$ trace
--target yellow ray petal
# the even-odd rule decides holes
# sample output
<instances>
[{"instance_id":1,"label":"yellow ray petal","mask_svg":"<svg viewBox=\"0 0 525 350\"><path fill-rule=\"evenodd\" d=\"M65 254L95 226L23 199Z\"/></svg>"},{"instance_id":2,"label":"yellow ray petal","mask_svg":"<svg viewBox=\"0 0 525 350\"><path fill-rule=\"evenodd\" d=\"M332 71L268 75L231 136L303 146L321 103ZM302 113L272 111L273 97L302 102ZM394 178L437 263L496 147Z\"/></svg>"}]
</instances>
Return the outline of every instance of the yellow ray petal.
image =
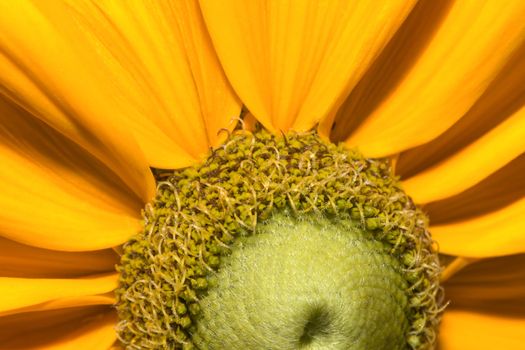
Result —
<instances>
[{"instance_id":1,"label":"yellow ray petal","mask_svg":"<svg viewBox=\"0 0 525 350\"><path fill-rule=\"evenodd\" d=\"M403 182L404 188L417 203L425 203L442 199L459 193L478 183L525 152L525 106L513 115L475 142L438 164Z\"/></svg>"},{"instance_id":2,"label":"yellow ray petal","mask_svg":"<svg viewBox=\"0 0 525 350\"><path fill-rule=\"evenodd\" d=\"M0 313L0 317L12 314L17 314L29 312L40 312L50 310L65 309L70 308L91 306L100 305L114 305L116 301L113 292L109 292L101 295L96 295L80 296L60 298L55 300L52 300L6 312L7 313Z\"/></svg>"},{"instance_id":3,"label":"yellow ray petal","mask_svg":"<svg viewBox=\"0 0 525 350\"><path fill-rule=\"evenodd\" d=\"M0 235L22 243L48 249L69 250L73 251L102 249L121 244L140 229L140 209L144 204L111 170L84 150L43 123L4 101L0 98L0 176L2 186L2 194L0 198Z\"/></svg>"},{"instance_id":4,"label":"yellow ray petal","mask_svg":"<svg viewBox=\"0 0 525 350\"><path fill-rule=\"evenodd\" d=\"M155 185L146 160L143 154L129 132L117 121L118 113L108 110L102 112L102 106L115 103L110 94L101 97L89 89L90 85L79 69L73 69L69 72L63 72L71 66L61 61L68 55L62 56L63 49L48 47L37 47L33 49L42 53L56 52L47 59L56 64L56 72L49 72L38 65L47 63L43 58L24 50L23 37L46 42L46 40L26 32L22 38L12 38L13 42L4 42L5 37L0 37L0 95L12 100L62 133L90 152L121 177L124 182L144 201L150 200L155 192ZM6 13L4 7L5 3L0 3L0 29L4 34L13 32L17 26L9 21L4 21L3 15L11 16L11 20L17 17ZM20 2L15 6L7 6L12 11L21 11L17 16L25 16L22 8L28 4ZM32 25L32 18L28 15L27 22L18 23L18 27L22 26L27 31ZM61 89L53 87L53 79L74 80L61 83ZM20 57L15 57L13 53L6 53L10 46L16 48ZM50 46L54 46L56 37L49 33L54 41L47 41ZM36 25L33 30L42 34L42 30Z\"/></svg>"},{"instance_id":5,"label":"yellow ray petal","mask_svg":"<svg viewBox=\"0 0 525 350\"><path fill-rule=\"evenodd\" d=\"M451 156L489 132L515 113L525 105L525 42L523 42L506 64L503 69L471 108L459 121L436 138L429 142L405 151L400 154L396 172L404 179L411 177Z\"/></svg>"},{"instance_id":6,"label":"yellow ray petal","mask_svg":"<svg viewBox=\"0 0 525 350\"><path fill-rule=\"evenodd\" d=\"M42 348L44 350L81 350L110 349L112 345L117 339L116 335L115 326L117 319L116 315L112 312L108 312L94 319L90 322L84 324L73 332L58 340L53 343Z\"/></svg>"},{"instance_id":7,"label":"yellow ray petal","mask_svg":"<svg viewBox=\"0 0 525 350\"><path fill-rule=\"evenodd\" d=\"M424 209L427 213L430 219L432 225L436 226L483 215L502 208L512 203L525 197L525 161L525 153L524 153L474 186L456 195L441 200L428 203L424 205Z\"/></svg>"},{"instance_id":8,"label":"yellow ray petal","mask_svg":"<svg viewBox=\"0 0 525 350\"><path fill-rule=\"evenodd\" d=\"M521 199L503 208L485 215L462 221L430 227L430 232L439 245L440 252L452 255L468 257L489 257L513 254L525 252L525 220L522 219L525 212L525 199Z\"/></svg>"},{"instance_id":9,"label":"yellow ray petal","mask_svg":"<svg viewBox=\"0 0 525 350\"><path fill-rule=\"evenodd\" d=\"M453 1L419 0L396 33L367 70L340 107L319 124L319 132L323 137L328 138L336 142L344 141L395 88L404 77L424 50L447 13Z\"/></svg>"},{"instance_id":10,"label":"yellow ray petal","mask_svg":"<svg viewBox=\"0 0 525 350\"><path fill-rule=\"evenodd\" d=\"M0 349L11 350L19 349L30 350L88 350L109 349L116 340L115 324L117 320L115 312L107 307L86 307L80 308L34 312L22 314L18 314L0 318Z\"/></svg>"},{"instance_id":11,"label":"yellow ray petal","mask_svg":"<svg viewBox=\"0 0 525 350\"><path fill-rule=\"evenodd\" d=\"M450 300L450 307L456 308L477 310L481 312L506 313L521 313L525 318L525 254L517 254L519 255L506 256L494 258L483 259L472 262L463 269L452 276L449 280L444 283L444 287L446 292L446 298Z\"/></svg>"},{"instance_id":12,"label":"yellow ray petal","mask_svg":"<svg viewBox=\"0 0 525 350\"><path fill-rule=\"evenodd\" d=\"M201 6L206 23L224 69L235 90L253 115L267 128L275 132L292 129L302 131L310 129L333 109L356 83L379 52L393 35L413 6L414 1L389 1L385 2L341 1L322 2L316 1L223 1L203 0Z\"/></svg>"},{"instance_id":13,"label":"yellow ray petal","mask_svg":"<svg viewBox=\"0 0 525 350\"><path fill-rule=\"evenodd\" d=\"M10 186L4 189L0 201L0 235L22 243L49 249L76 251L101 249L124 243L128 239L140 229L138 213L131 215L121 211L112 210L99 199L97 200L87 191L100 192L92 187L75 188L72 183L67 183L49 169L43 169L39 166L2 148L0 154L0 180ZM101 203L101 207L96 206Z\"/></svg>"},{"instance_id":14,"label":"yellow ray petal","mask_svg":"<svg viewBox=\"0 0 525 350\"><path fill-rule=\"evenodd\" d=\"M208 152L210 147L218 146L227 136L219 131L224 128L232 130L240 113L241 105L225 77L205 28L197 1L155 2L113 2L82 4L76 1L68 1L78 12L80 20L99 42L108 50L107 54L123 66L118 70L126 70L120 75L128 79L123 85L135 89L132 101L149 112L130 116L137 137L152 160L158 159L155 136L168 137L177 149L170 150L169 159L154 161L154 165L164 167L178 167L189 165L188 161L174 159L181 151L186 159L198 159ZM156 129L150 136L143 136L142 130L146 123L152 124Z\"/></svg>"},{"instance_id":15,"label":"yellow ray petal","mask_svg":"<svg viewBox=\"0 0 525 350\"><path fill-rule=\"evenodd\" d=\"M38 278L59 278L76 277L84 275L101 273L113 271L119 259L116 253L110 249L87 252L67 252L37 248L21 244L15 242L4 238L0 238L0 276L5 277Z\"/></svg>"},{"instance_id":16,"label":"yellow ray petal","mask_svg":"<svg viewBox=\"0 0 525 350\"><path fill-rule=\"evenodd\" d=\"M523 331L525 328L525 317L518 318L494 316L489 314L484 314L462 311L454 311L450 310L445 312L440 330L439 341L439 350L462 350L471 349L482 350L505 349L518 349L522 348L525 341L525 336Z\"/></svg>"},{"instance_id":17,"label":"yellow ray petal","mask_svg":"<svg viewBox=\"0 0 525 350\"><path fill-rule=\"evenodd\" d=\"M29 87L25 92L16 92L16 94L25 94L25 97L13 97L13 92L5 93L8 98L13 100L71 139L88 151L104 163L124 181L133 192L146 202L152 198L155 192L155 184L147 162L143 154L129 133L124 130L111 119L93 119L101 124L89 126L72 112L68 113L70 120L62 124L59 116L51 111L57 107L50 106L48 111L44 110L47 106L34 106L39 102L39 95L43 94ZM2 74L0 78L0 97L6 84L2 78L9 78L12 71L5 68L3 58L0 52L0 70ZM14 88L10 85L7 89ZM42 103L48 106L49 103Z\"/></svg>"},{"instance_id":18,"label":"yellow ray petal","mask_svg":"<svg viewBox=\"0 0 525 350\"><path fill-rule=\"evenodd\" d=\"M441 274L440 281L442 283L448 280L466 267L474 262L478 261L480 259L475 258L455 257L449 264L445 266Z\"/></svg>"},{"instance_id":19,"label":"yellow ray petal","mask_svg":"<svg viewBox=\"0 0 525 350\"><path fill-rule=\"evenodd\" d=\"M33 307L37 310L58 308L59 306L66 307L74 306L76 302L86 303L90 297L110 292L116 288L118 279L118 274L112 272L111 274L99 275L73 279L45 279L23 278L14 278L0 277L0 288L2 296L0 300L0 316L23 312L27 311ZM101 297L98 301L108 305L108 297ZM109 297L110 304L113 298Z\"/></svg>"},{"instance_id":20,"label":"yellow ray petal","mask_svg":"<svg viewBox=\"0 0 525 350\"><path fill-rule=\"evenodd\" d=\"M517 48L523 43L525 31L525 3L518 0L502 3L494 1L458 1L454 3L446 17L425 50L411 69L395 89L368 117L347 140L348 145L357 146L368 156L374 157L392 154L428 141L439 135L461 118L485 90Z\"/></svg>"},{"instance_id":21,"label":"yellow ray petal","mask_svg":"<svg viewBox=\"0 0 525 350\"><path fill-rule=\"evenodd\" d=\"M152 165L159 167L180 167L189 165L223 140L226 135L218 133L221 128L233 128L240 111L240 104L228 84L218 62L203 24L198 4L194 1L152 2L45 1L30 3L22 2L16 6L0 5L0 30L4 34L0 39L0 45L5 53L1 66L5 76L2 80L10 95L39 113L43 118L79 142L86 141L76 128L78 123L110 147L114 147L129 156L133 151L118 134L118 130L131 131Z\"/></svg>"}]
</instances>

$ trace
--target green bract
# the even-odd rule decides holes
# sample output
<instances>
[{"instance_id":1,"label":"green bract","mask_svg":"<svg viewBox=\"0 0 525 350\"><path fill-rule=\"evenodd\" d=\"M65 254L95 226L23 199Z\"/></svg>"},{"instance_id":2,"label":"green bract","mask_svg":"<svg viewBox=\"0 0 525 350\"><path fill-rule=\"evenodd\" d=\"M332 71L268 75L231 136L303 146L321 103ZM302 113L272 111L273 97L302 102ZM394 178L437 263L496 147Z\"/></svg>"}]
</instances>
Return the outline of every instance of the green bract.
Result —
<instances>
[{"instance_id":1,"label":"green bract","mask_svg":"<svg viewBox=\"0 0 525 350\"><path fill-rule=\"evenodd\" d=\"M386 340L392 349L426 349L434 344L441 306L438 257L426 227L426 218L401 189L386 160L365 159L359 153L323 141L314 132L276 136L262 130L253 133L241 132L231 135L226 144L214 151L203 164L182 170L157 172L158 184L157 197L144 209L144 230L125 245L120 267L120 285L116 292L119 317L118 333L121 340L129 349L362 349L382 349ZM262 307L266 308L264 317L252 316ZM285 278L278 266L289 271L290 279ZM266 291L265 298L257 296L261 289ZM291 258L295 248L301 253ZM229 335L237 340L223 340ZM283 305L270 305L272 300Z\"/></svg>"}]
</instances>

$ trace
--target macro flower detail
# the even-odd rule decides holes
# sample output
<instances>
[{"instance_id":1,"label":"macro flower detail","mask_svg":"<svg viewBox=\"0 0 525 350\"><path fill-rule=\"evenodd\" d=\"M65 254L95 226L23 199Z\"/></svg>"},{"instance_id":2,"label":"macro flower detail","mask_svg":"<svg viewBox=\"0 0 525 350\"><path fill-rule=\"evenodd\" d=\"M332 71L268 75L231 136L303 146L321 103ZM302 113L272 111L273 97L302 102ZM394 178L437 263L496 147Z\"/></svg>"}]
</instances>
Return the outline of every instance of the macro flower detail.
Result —
<instances>
[{"instance_id":1,"label":"macro flower detail","mask_svg":"<svg viewBox=\"0 0 525 350\"><path fill-rule=\"evenodd\" d=\"M525 6L522 1L300 1L185 0L161 1L20 0L0 3L0 285L0 349L49 349L306 348L519 349L523 343L525 284L524 256L525 168Z\"/></svg>"},{"instance_id":2,"label":"macro flower detail","mask_svg":"<svg viewBox=\"0 0 525 350\"><path fill-rule=\"evenodd\" d=\"M257 131L250 135L234 135L201 165L175 172L158 174L158 191L154 202L145 208L145 223L143 232L126 243L120 266L120 285L117 291L117 307L121 320L118 327L120 338L129 348L206 348L219 349L328 347L345 348L427 348L433 344L443 305L439 282L440 269L436 252L426 228L426 218L402 191L385 161L365 159L360 155L324 142L315 134L291 134L278 138L264 131ZM315 335L309 335L312 329L318 329ZM257 316L265 310L265 316Z\"/></svg>"}]
</instances>

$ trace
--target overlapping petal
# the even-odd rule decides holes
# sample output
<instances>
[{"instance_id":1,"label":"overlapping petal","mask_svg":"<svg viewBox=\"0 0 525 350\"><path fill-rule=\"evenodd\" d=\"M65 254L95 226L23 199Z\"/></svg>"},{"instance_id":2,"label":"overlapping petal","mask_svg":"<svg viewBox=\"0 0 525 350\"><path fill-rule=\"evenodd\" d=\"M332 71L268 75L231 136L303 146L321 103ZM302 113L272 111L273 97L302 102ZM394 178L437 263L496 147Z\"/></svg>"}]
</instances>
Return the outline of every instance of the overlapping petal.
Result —
<instances>
[{"instance_id":1,"label":"overlapping petal","mask_svg":"<svg viewBox=\"0 0 525 350\"><path fill-rule=\"evenodd\" d=\"M413 6L415 1L389 1L385 2L341 1L320 2L316 1L209 1L205 0L200 2L205 20L222 65L235 90L250 111L267 129L276 132L291 130L302 131L310 129L340 103L395 32Z\"/></svg>"},{"instance_id":2,"label":"overlapping petal","mask_svg":"<svg viewBox=\"0 0 525 350\"><path fill-rule=\"evenodd\" d=\"M525 178L523 175L525 172L525 153L484 179L479 183L456 195L446 198L442 200L434 201L424 205L424 209L428 214L431 219L431 225L439 225L466 220L488 214L491 212L501 209L525 197Z\"/></svg>"},{"instance_id":3,"label":"overlapping petal","mask_svg":"<svg viewBox=\"0 0 525 350\"><path fill-rule=\"evenodd\" d=\"M504 349L520 349L523 344L523 330L525 327L525 319L484 314L470 311L457 311L449 310L444 315L440 331L439 345L438 349L443 350L459 350L472 349L481 350Z\"/></svg>"},{"instance_id":4,"label":"overlapping petal","mask_svg":"<svg viewBox=\"0 0 525 350\"><path fill-rule=\"evenodd\" d=\"M493 258L474 260L460 271L456 273L443 284L446 289L446 297L450 302L450 308L455 309L466 309L489 313L525 318L525 254L518 254Z\"/></svg>"},{"instance_id":5,"label":"overlapping petal","mask_svg":"<svg viewBox=\"0 0 525 350\"><path fill-rule=\"evenodd\" d=\"M525 323L525 254L485 259L469 259L463 267L444 283L445 295L450 304L445 313L440 335L440 343L439 350L456 349L486 349L495 348L518 349L523 340L522 330ZM476 332L482 332L483 336L477 336ZM452 264L459 260L466 260L459 257Z\"/></svg>"},{"instance_id":6,"label":"overlapping petal","mask_svg":"<svg viewBox=\"0 0 525 350\"><path fill-rule=\"evenodd\" d=\"M218 132L222 128L232 128L240 110L240 105L223 75L203 26L197 4L192 1L168 2L108 2L50 1L38 2L21 1L16 6L6 3L0 4L0 37L2 77L1 83L6 94L114 167L112 169L130 176L142 171L141 181L127 181L138 189L152 183L144 172L145 166L126 169L124 165L137 163L142 150L151 165L168 168L187 166L207 153L210 147L217 145L227 136ZM120 135L120 131L132 132L140 148Z\"/></svg>"},{"instance_id":7,"label":"overlapping petal","mask_svg":"<svg viewBox=\"0 0 525 350\"><path fill-rule=\"evenodd\" d=\"M445 312L440 334L439 350L468 349L519 349L523 341L523 328L525 324L525 255L520 254L511 256L474 260L444 283L446 297L450 302L449 308Z\"/></svg>"},{"instance_id":8,"label":"overlapping petal","mask_svg":"<svg viewBox=\"0 0 525 350\"><path fill-rule=\"evenodd\" d=\"M154 192L154 182L149 171L145 158L127 130L123 130L120 120L127 112L117 107L127 104L111 83L107 81L108 77L93 57L94 48L88 47L81 42L79 34L80 28L71 24L73 20L71 16L57 10L63 7L60 2L54 1L37 2L21 1L15 4L6 2L0 4L0 93L18 104L76 142L94 155L116 173L120 174L125 183L139 196L145 201L150 199ZM56 17L48 17L48 13L53 13Z\"/></svg>"},{"instance_id":9,"label":"overlapping petal","mask_svg":"<svg viewBox=\"0 0 525 350\"><path fill-rule=\"evenodd\" d=\"M487 257L507 255L525 252L525 237L522 232L525 232L525 220L522 219L525 212L525 198L524 198L500 209L481 216L461 221L438 225L430 227L433 238L439 243L440 251L447 254L470 257Z\"/></svg>"},{"instance_id":10,"label":"overlapping petal","mask_svg":"<svg viewBox=\"0 0 525 350\"><path fill-rule=\"evenodd\" d=\"M80 305L99 304L112 304L114 301L113 297L103 295L114 290L117 286L118 274L114 273L71 279L47 279L25 278L16 278L0 277L0 289L2 296L0 303L0 316L2 316L30 311L56 309Z\"/></svg>"},{"instance_id":11,"label":"overlapping petal","mask_svg":"<svg viewBox=\"0 0 525 350\"><path fill-rule=\"evenodd\" d=\"M45 350L78 350L109 349L116 340L116 334L114 329L117 318L115 313L110 307L91 307L71 308L47 311L31 312L0 317L0 344L1 349L18 350L34 349Z\"/></svg>"},{"instance_id":12,"label":"overlapping petal","mask_svg":"<svg viewBox=\"0 0 525 350\"><path fill-rule=\"evenodd\" d=\"M510 58L502 70L466 114L456 123L436 138L429 142L401 153L396 169L403 179L409 178L445 160L481 138L509 118L515 115L525 104L525 41ZM502 143L506 137L502 136Z\"/></svg>"},{"instance_id":13,"label":"overlapping petal","mask_svg":"<svg viewBox=\"0 0 525 350\"><path fill-rule=\"evenodd\" d=\"M118 263L119 257L112 249L107 249L98 251L80 252L68 252L44 249L21 244L4 238L0 238L0 277L7 277L30 278L63 278L78 277L91 274L99 274L114 270L114 266Z\"/></svg>"},{"instance_id":14,"label":"overlapping petal","mask_svg":"<svg viewBox=\"0 0 525 350\"><path fill-rule=\"evenodd\" d=\"M321 135L336 142L345 141L355 130L396 87L403 79L414 63L425 49L448 12L453 1L445 1L419 0L395 34L373 62L345 100L343 104L320 123L318 129Z\"/></svg>"},{"instance_id":15,"label":"overlapping petal","mask_svg":"<svg viewBox=\"0 0 525 350\"><path fill-rule=\"evenodd\" d=\"M523 227L523 206L519 204L525 197L525 153L476 185L456 195L442 200L431 202L423 207L430 217L431 231L434 237L439 243L441 253L456 254L468 257L486 257L525 252L525 242L520 231Z\"/></svg>"},{"instance_id":16,"label":"overlapping petal","mask_svg":"<svg viewBox=\"0 0 525 350\"><path fill-rule=\"evenodd\" d=\"M143 206L142 200L110 169L83 149L22 109L0 98L0 179L3 185L0 200L0 235L18 242L43 248L74 251L103 249L122 244L140 229L140 210Z\"/></svg>"},{"instance_id":17,"label":"overlapping petal","mask_svg":"<svg viewBox=\"0 0 525 350\"><path fill-rule=\"evenodd\" d=\"M378 104L350 136L346 141L349 146L358 146L365 155L374 157L390 155L429 141L442 133L461 118L483 93L501 71L505 64L521 46L525 37L525 4L520 1L508 1L503 4L495 1L472 2L466 1L457 1L451 6L423 52L418 54L417 59L396 86ZM398 50L403 50L402 43ZM413 40L417 40L416 32Z\"/></svg>"},{"instance_id":18,"label":"overlapping petal","mask_svg":"<svg viewBox=\"0 0 525 350\"><path fill-rule=\"evenodd\" d=\"M440 163L406 180L403 184L404 188L413 198L417 203L427 203L455 195L475 185L525 152L525 106L511 116L482 137L458 152L449 157Z\"/></svg>"}]
</instances>

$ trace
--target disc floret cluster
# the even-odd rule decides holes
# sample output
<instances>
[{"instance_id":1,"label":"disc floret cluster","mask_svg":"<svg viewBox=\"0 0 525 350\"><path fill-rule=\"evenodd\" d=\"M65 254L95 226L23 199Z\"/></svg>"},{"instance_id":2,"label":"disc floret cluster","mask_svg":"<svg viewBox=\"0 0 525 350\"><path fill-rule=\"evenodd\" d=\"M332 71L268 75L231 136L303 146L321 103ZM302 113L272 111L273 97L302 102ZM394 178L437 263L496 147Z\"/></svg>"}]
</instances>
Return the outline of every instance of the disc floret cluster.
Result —
<instances>
[{"instance_id":1,"label":"disc floret cluster","mask_svg":"<svg viewBox=\"0 0 525 350\"><path fill-rule=\"evenodd\" d=\"M126 244L118 270L120 274L119 286L116 292L119 317L118 334L122 343L129 349L194 349L191 335L200 314L200 300L208 291L210 278L218 269L238 237L256 234L258 226L277 212L287 211L299 215L321 215L333 219L352 220L362 229L372 234L373 238L387 245L391 255L400 261L407 284L409 330L406 335L408 349L427 349L434 345L441 312L441 290L439 286L439 263L433 242L427 229L427 218L403 191L387 160L365 158L358 152L323 141L315 132L298 133L276 136L260 128L252 133L241 130L232 134L223 146L213 151L203 163L189 168L172 171L157 170L157 197L143 210L144 230Z\"/></svg>"}]
</instances>

